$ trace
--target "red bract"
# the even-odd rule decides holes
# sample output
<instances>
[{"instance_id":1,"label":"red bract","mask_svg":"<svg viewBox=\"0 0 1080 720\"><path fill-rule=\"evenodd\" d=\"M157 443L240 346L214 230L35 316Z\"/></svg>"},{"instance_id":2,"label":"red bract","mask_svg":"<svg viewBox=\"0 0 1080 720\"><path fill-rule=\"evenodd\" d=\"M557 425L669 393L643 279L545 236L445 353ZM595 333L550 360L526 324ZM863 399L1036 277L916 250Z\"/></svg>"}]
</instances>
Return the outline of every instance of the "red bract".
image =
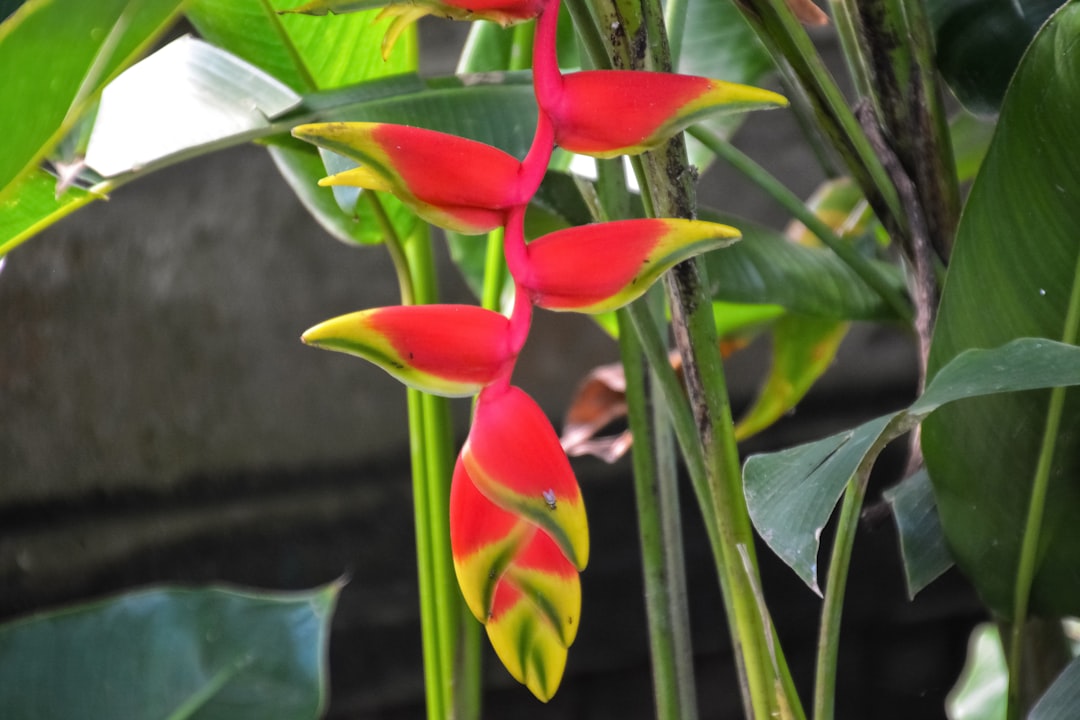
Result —
<instances>
[{"instance_id":1,"label":"red bract","mask_svg":"<svg viewBox=\"0 0 1080 720\"><path fill-rule=\"evenodd\" d=\"M706 116L784 105L787 101L781 96L768 90L699 77L666 73L612 70L579 72L563 76L561 90L548 96L538 94L538 100L554 125L556 144L569 151L602 158L637 154L657 146Z\"/></svg>"},{"instance_id":2,"label":"red bract","mask_svg":"<svg viewBox=\"0 0 1080 720\"><path fill-rule=\"evenodd\" d=\"M301 338L307 344L360 356L378 365L409 386L432 393L452 397L471 396L509 370L516 355L510 346L509 321L498 313L468 305L422 305L386 307L353 313L326 321L306 331Z\"/></svg>"},{"instance_id":3,"label":"red bract","mask_svg":"<svg viewBox=\"0 0 1080 720\"><path fill-rule=\"evenodd\" d=\"M679 262L700 253L729 245L739 238L736 228L714 223L679 219L638 219L574 227L542 236L526 246L524 259L516 260L512 269L518 282L529 294L535 304L546 309L596 313L617 309L642 295L663 273Z\"/></svg>"},{"instance_id":4,"label":"red bract","mask_svg":"<svg viewBox=\"0 0 1080 720\"><path fill-rule=\"evenodd\" d=\"M588 561L588 534L583 503L573 473L553 431L539 407L519 388L494 386L480 394L473 426L455 469L450 498L450 530L455 569L466 602L473 614L485 625L493 647L508 671L544 702L553 695L561 679L569 647L579 626L581 597L578 573Z\"/></svg>"},{"instance_id":5,"label":"red bract","mask_svg":"<svg viewBox=\"0 0 1080 720\"><path fill-rule=\"evenodd\" d=\"M346 185L391 192L423 218L436 225L467 234L480 234L504 225L509 208L527 203L535 188L523 187L522 162L494 147L448 134L408 126L389 124L342 122L302 125L293 129L293 135L361 163L360 167L324 179L320 185Z\"/></svg>"}]
</instances>

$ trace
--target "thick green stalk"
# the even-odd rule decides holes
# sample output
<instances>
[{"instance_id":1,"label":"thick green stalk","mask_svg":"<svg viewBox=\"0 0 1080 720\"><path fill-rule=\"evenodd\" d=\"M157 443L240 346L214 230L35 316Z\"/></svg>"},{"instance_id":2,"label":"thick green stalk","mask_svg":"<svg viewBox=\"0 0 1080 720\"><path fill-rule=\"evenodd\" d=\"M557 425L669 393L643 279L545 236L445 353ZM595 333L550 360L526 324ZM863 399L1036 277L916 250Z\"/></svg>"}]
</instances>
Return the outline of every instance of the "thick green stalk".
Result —
<instances>
[{"instance_id":1,"label":"thick green stalk","mask_svg":"<svg viewBox=\"0 0 1080 720\"><path fill-rule=\"evenodd\" d=\"M910 322L913 318L911 304L900 289L891 284L887 277L882 273L851 245L840 237L790 190L754 160L717 134L701 126L696 126L689 131L691 135L768 194L795 218L801 222L842 260L904 320Z\"/></svg>"},{"instance_id":2,"label":"thick green stalk","mask_svg":"<svg viewBox=\"0 0 1080 720\"><path fill-rule=\"evenodd\" d=\"M647 389L641 347L625 310L618 313L620 350L626 379L626 395L630 428L635 439L632 453L635 495L641 551L657 720L678 720L697 718L696 704L693 694L692 660L680 662L680 639L687 652L688 619L685 612L685 596L671 594L672 575L682 574L682 566L672 564L667 547L672 538L667 525L678 524L677 511L661 489L661 483L673 484L675 479L655 446L666 441L657 432L657 419L650 406L650 397L655 401L660 395ZM661 516L676 513L676 518L665 521ZM662 425L669 423L665 416Z\"/></svg>"},{"instance_id":3,"label":"thick green stalk","mask_svg":"<svg viewBox=\"0 0 1080 720\"><path fill-rule=\"evenodd\" d=\"M410 443L413 468L418 565L428 718L478 718L478 652L468 653L470 644L461 634L468 631L462 626L466 611L456 584L449 541L448 512L449 488L453 457L453 433L448 403L445 399L408 390L410 424ZM424 305L436 301L438 293L428 227L421 224L416 233L402 242L393 232L388 233L387 242L400 278L407 274L409 282L402 287L403 302Z\"/></svg>"},{"instance_id":4,"label":"thick green stalk","mask_svg":"<svg viewBox=\"0 0 1080 720\"><path fill-rule=\"evenodd\" d=\"M1028 513L1020 553L1014 596L1014 605L1008 662L1009 669L1008 720L1016 720L1024 712L1022 687L1023 671L1022 662L1031 587L1037 570L1041 530L1052 465L1059 433L1065 398L1065 387L1056 387L1051 390L1046 423L1030 497ZM1069 303L1062 335L1062 342L1076 345L1080 329L1080 255L1078 255Z\"/></svg>"}]
</instances>

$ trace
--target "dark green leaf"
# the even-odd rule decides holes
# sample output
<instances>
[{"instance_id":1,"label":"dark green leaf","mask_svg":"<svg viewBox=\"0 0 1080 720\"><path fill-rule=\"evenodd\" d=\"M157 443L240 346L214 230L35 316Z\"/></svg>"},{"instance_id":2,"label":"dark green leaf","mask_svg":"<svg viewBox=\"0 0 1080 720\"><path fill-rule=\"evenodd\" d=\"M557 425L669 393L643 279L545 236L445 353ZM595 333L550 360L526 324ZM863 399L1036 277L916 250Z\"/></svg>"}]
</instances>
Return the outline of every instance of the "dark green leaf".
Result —
<instances>
[{"instance_id":1,"label":"dark green leaf","mask_svg":"<svg viewBox=\"0 0 1080 720\"><path fill-rule=\"evenodd\" d=\"M927 0L928 14L936 36L937 64L953 91L964 105L975 113L995 113L999 108L1007 86L1025 50L1041 25L1062 4L1062 0Z\"/></svg>"},{"instance_id":2,"label":"dark green leaf","mask_svg":"<svg viewBox=\"0 0 1080 720\"><path fill-rule=\"evenodd\" d=\"M997 346L1017 337L1076 338L1077 328L1066 326L1067 308L1080 291L1080 209L1079 134L1075 131L1080 105L1080 5L1073 3L1062 9L1041 32L1026 55L1004 101L997 132L973 186L961 223L943 295L930 358L930 377L945 373L943 366L967 348ZM946 407L925 423L922 444L938 501L942 523L959 567L971 577L985 602L999 613L1011 614L1020 542L1024 534L1030 491L1046 421L1048 392L1034 392L996 396ZM1080 552L1080 485L1072 480L1080 475L1080 393L1071 390L1066 396L1041 531L1040 562L1031 593L1032 612L1055 615L1080 613L1080 575L1074 571ZM1045 352L1057 351L1047 340Z\"/></svg>"},{"instance_id":3,"label":"dark green leaf","mask_svg":"<svg viewBox=\"0 0 1080 720\"><path fill-rule=\"evenodd\" d=\"M67 720L71 718L197 718L208 720L312 719L319 717L326 700L326 647L329 623L340 587L335 584L306 593L242 593L220 589L156 589L126 594L105 601L35 616L0 627L0 703L5 717L41 720Z\"/></svg>"},{"instance_id":4,"label":"dark green leaf","mask_svg":"<svg viewBox=\"0 0 1080 720\"><path fill-rule=\"evenodd\" d=\"M714 299L739 303L780 305L795 313L821 318L846 320L894 319L894 314L877 293L872 290L830 250L808 247L790 242L779 233L738 217L702 211L702 219L726 223L742 231L744 239L720 253L709 253L705 258ZM880 263L882 270L892 276L897 286L902 287L903 281L896 268Z\"/></svg>"},{"instance_id":5,"label":"dark green leaf","mask_svg":"<svg viewBox=\"0 0 1080 720\"><path fill-rule=\"evenodd\" d=\"M884 447L880 441L895 415L881 416L856 428L812 443L769 454L749 457L744 466L744 491L751 518L761 537L778 556L793 569L814 592L821 594L817 579L817 559L821 532L849 480L871 449Z\"/></svg>"},{"instance_id":6,"label":"dark green leaf","mask_svg":"<svg viewBox=\"0 0 1080 720\"><path fill-rule=\"evenodd\" d=\"M991 350L967 350L942 369L926 391L909 409L880 417L845 432L779 452L749 457L744 467L744 491L752 520L763 540L817 592L816 573L819 536L846 484L860 467L868 471L881 449L944 405L981 396L1009 393L1033 388L1080 384L1080 347L1034 338L1022 338ZM969 480L977 486L984 479L976 475ZM1016 511L1026 513L1026 504ZM988 538L987 543L1004 542Z\"/></svg>"},{"instance_id":7,"label":"dark green leaf","mask_svg":"<svg viewBox=\"0 0 1080 720\"><path fill-rule=\"evenodd\" d=\"M952 557L948 550L940 522L929 476L925 470L921 470L885 492L883 496L891 507L899 535L909 598L913 599L916 594L936 579L953 565Z\"/></svg>"},{"instance_id":8,"label":"dark green leaf","mask_svg":"<svg viewBox=\"0 0 1080 720\"><path fill-rule=\"evenodd\" d=\"M1028 720L1072 720L1080 707L1080 659L1074 659L1057 678L1043 696L1035 705L1028 716Z\"/></svg>"},{"instance_id":9,"label":"dark green leaf","mask_svg":"<svg viewBox=\"0 0 1080 720\"><path fill-rule=\"evenodd\" d=\"M0 25L0 97L5 105L0 120L0 202L15 192L17 181L31 170L62 138L95 99L104 85L141 54L174 20L182 0L53 0L30 0Z\"/></svg>"}]
</instances>

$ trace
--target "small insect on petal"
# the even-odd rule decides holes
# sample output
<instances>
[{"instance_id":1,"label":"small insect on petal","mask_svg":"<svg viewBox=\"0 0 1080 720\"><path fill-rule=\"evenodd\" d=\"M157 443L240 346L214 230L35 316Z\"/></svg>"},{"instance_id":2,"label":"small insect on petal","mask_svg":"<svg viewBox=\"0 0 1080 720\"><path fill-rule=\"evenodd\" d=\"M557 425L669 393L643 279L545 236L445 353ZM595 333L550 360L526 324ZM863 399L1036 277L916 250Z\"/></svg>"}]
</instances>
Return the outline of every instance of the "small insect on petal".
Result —
<instances>
[{"instance_id":1,"label":"small insect on petal","mask_svg":"<svg viewBox=\"0 0 1080 720\"><path fill-rule=\"evenodd\" d=\"M509 343L509 323L505 317L495 312L468 305L419 305L388 307L356 312L326 321L306 331L301 338L306 344L359 356L376 364L407 385L431 393L451 397L461 397L475 394L498 377L514 359Z\"/></svg>"}]
</instances>

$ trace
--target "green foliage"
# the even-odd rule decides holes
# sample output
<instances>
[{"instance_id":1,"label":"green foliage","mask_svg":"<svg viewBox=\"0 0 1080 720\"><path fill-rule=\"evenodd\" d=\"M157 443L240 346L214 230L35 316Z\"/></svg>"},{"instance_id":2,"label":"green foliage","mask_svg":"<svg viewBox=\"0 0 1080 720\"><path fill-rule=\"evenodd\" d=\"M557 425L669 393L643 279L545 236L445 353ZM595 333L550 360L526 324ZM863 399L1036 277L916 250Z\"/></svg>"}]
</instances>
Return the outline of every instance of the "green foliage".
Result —
<instances>
[{"instance_id":1,"label":"green foliage","mask_svg":"<svg viewBox=\"0 0 1080 720\"><path fill-rule=\"evenodd\" d=\"M910 476L885 492L884 497L891 507L899 535L908 594L910 599L954 565L944 537L928 473L923 469Z\"/></svg>"},{"instance_id":2,"label":"green foliage","mask_svg":"<svg viewBox=\"0 0 1080 720\"><path fill-rule=\"evenodd\" d=\"M885 445L911 429L930 414L951 403L962 406L974 404L973 398L1058 386L1080 385L1080 347L1036 338L1021 338L996 348L967 350L941 369L925 391L908 409L879 417L852 429L812 443L769 454L752 456L744 466L744 487L751 518L764 541L816 592L820 592L817 583L817 558L820 534L845 487L857 472L867 477L875 459Z\"/></svg>"},{"instance_id":3,"label":"green foliage","mask_svg":"<svg viewBox=\"0 0 1080 720\"><path fill-rule=\"evenodd\" d=\"M1053 12L1064 3L1060 0L927 0L927 9L935 34L938 66L955 94L965 106L973 112L982 114L997 113L1007 87L1025 50L1040 27Z\"/></svg>"},{"instance_id":4,"label":"green foliage","mask_svg":"<svg viewBox=\"0 0 1080 720\"><path fill-rule=\"evenodd\" d=\"M243 593L221 589L156 589L134 592L72 609L42 614L0 627L0 704L6 717L40 720L67 720L71 718L154 718L215 720L314 719L321 715L327 695L326 648L330 619L340 587L337 583L306 593Z\"/></svg>"},{"instance_id":5,"label":"green foliage","mask_svg":"<svg viewBox=\"0 0 1080 720\"><path fill-rule=\"evenodd\" d=\"M96 99L104 85L138 57L174 20L182 0L102 0L90 3L79 0L29 0L0 25L0 68L0 97L4 97L4 111L0 116L0 213L4 214L24 179L73 126Z\"/></svg>"},{"instance_id":6,"label":"green foliage","mask_svg":"<svg viewBox=\"0 0 1080 720\"><path fill-rule=\"evenodd\" d=\"M1075 160L1080 151L1076 122L1080 107L1080 6L1071 3L1046 26L1028 52L1005 99L998 130L973 186L960 226L954 256L944 291L930 358L931 378L964 349L995 346L1024 335L1076 342L1078 317L1070 308L1080 294L1080 178ZM1025 531L1030 493L1047 417L1047 392L994 396L949 407L925 423L923 445L944 528L958 564L972 579L984 600L998 613L1011 613L1021 539ZM1032 611L1069 614L1080 612L1080 577L1073 571L1080 548L1080 487L1073 481L1080 473L1080 394L1070 391L1066 398L1042 529L1040 562L1032 593Z\"/></svg>"}]
</instances>

